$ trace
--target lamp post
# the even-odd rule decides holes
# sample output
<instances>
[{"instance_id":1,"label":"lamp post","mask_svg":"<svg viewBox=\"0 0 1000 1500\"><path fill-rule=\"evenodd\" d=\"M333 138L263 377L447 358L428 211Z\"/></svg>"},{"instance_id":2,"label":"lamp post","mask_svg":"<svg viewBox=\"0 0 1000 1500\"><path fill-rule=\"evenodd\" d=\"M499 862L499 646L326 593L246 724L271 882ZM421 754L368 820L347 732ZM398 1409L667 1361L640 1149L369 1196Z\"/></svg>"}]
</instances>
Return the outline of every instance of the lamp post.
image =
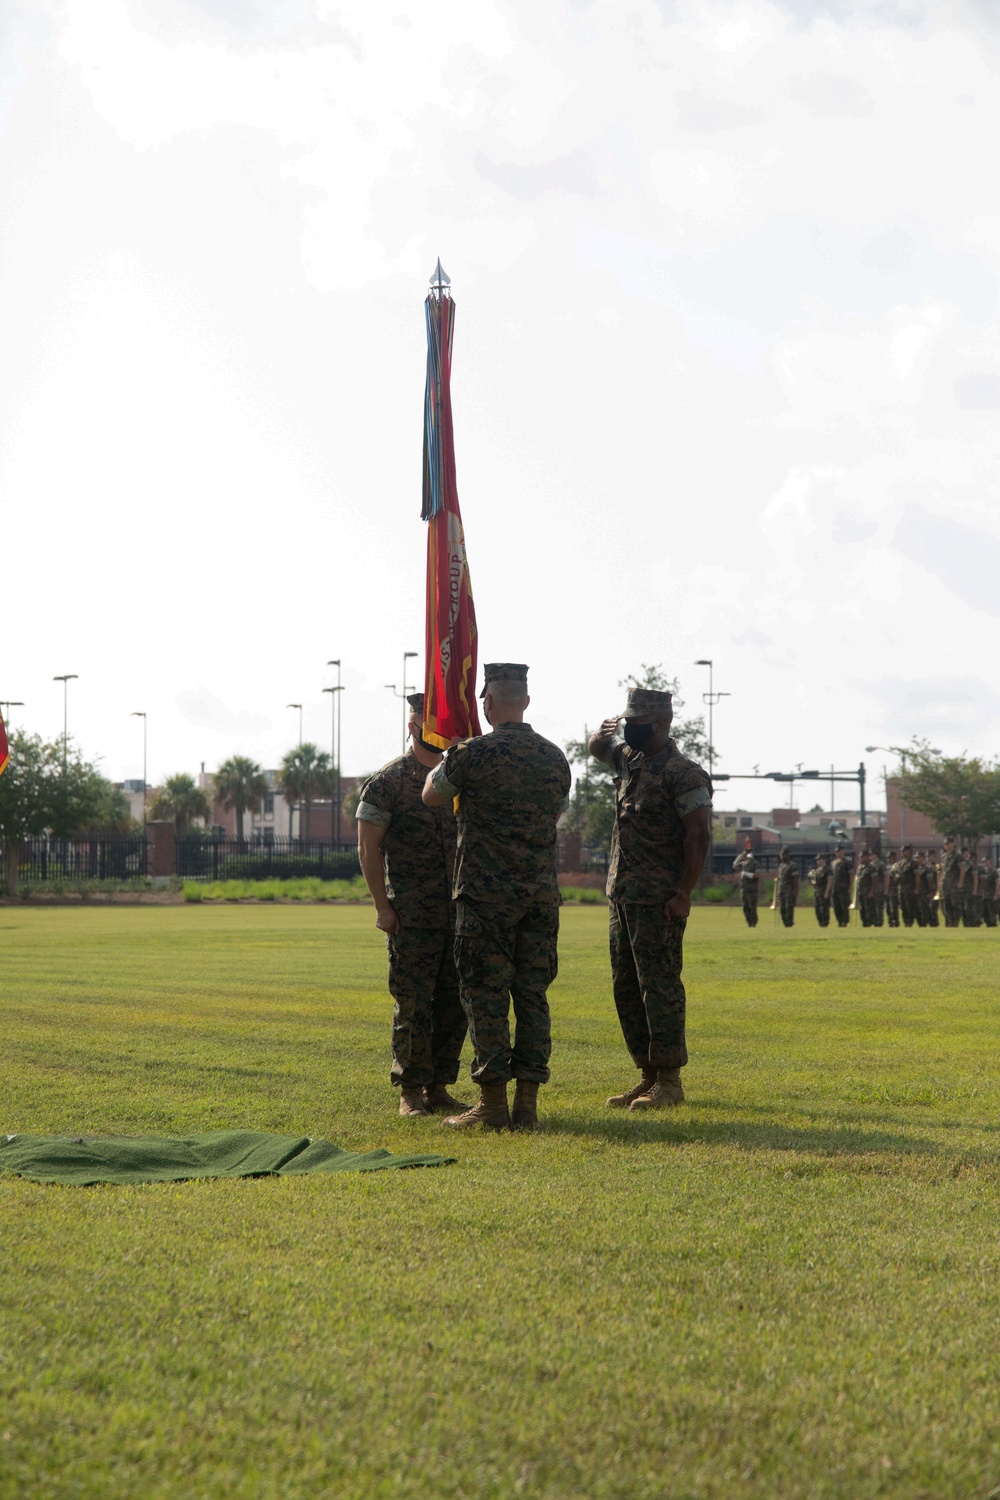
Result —
<instances>
[{"instance_id":1,"label":"lamp post","mask_svg":"<svg viewBox=\"0 0 1000 1500\"><path fill-rule=\"evenodd\" d=\"M134 711L130 716L143 718L143 826L145 830L147 818L146 813L147 771L147 715L145 711Z\"/></svg>"},{"instance_id":2,"label":"lamp post","mask_svg":"<svg viewBox=\"0 0 1000 1500\"><path fill-rule=\"evenodd\" d=\"M418 653L411 651L403 651L403 715L402 738L402 752L405 756L409 714L408 716L406 699L408 694L416 691L414 687L408 687L406 683L408 660L417 658Z\"/></svg>"},{"instance_id":3,"label":"lamp post","mask_svg":"<svg viewBox=\"0 0 1000 1500\"><path fill-rule=\"evenodd\" d=\"M68 749L68 680L77 680L79 674L63 674L54 676L52 680L62 681L64 686L64 742L63 765L64 778L67 771Z\"/></svg>"},{"instance_id":4,"label":"lamp post","mask_svg":"<svg viewBox=\"0 0 1000 1500\"><path fill-rule=\"evenodd\" d=\"M708 707L709 711L709 776L713 775L714 755L714 706L725 696L732 696L727 692L713 692L713 661L709 659L698 659L694 664L707 666L709 670L709 692L702 695L703 701Z\"/></svg>"},{"instance_id":5,"label":"lamp post","mask_svg":"<svg viewBox=\"0 0 1000 1500\"><path fill-rule=\"evenodd\" d=\"M299 736L298 743L301 750L303 740L302 715L302 711L303 707L301 703L288 703L286 707L298 710L299 716ZM289 839L293 839L294 815L294 805L289 799Z\"/></svg>"},{"instance_id":6,"label":"lamp post","mask_svg":"<svg viewBox=\"0 0 1000 1500\"><path fill-rule=\"evenodd\" d=\"M0 700L0 710L3 710L3 717L5 724L10 725L9 710L15 706L25 706L24 702L17 700Z\"/></svg>"},{"instance_id":7,"label":"lamp post","mask_svg":"<svg viewBox=\"0 0 1000 1500\"><path fill-rule=\"evenodd\" d=\"M336 803L335 820L337 845L339 849L341 833L341 738L342 702L338 696L343 690L341 683L341 659L330 659L326 664L337 666L337 682L335 692L331 689L333 694L332 703L336 713L336 740L335 747L336 787Z\"/></svg>"},{"instance_id":8,"label":"lamp post","mask_svg":"<svg viewBox=\"0 0 1000 1500\"><path fill-rule=\"evenodd\" d=\"M322 692L331 694L332 719L331 724L331 758L335 773L335 789L333 795L335 806L332 806L331 835L339 850L340 838L341 798L339 752L339 705L338 695L344 690L339 683L335 686L324 688Z\"/></svg>"}]
</instances>

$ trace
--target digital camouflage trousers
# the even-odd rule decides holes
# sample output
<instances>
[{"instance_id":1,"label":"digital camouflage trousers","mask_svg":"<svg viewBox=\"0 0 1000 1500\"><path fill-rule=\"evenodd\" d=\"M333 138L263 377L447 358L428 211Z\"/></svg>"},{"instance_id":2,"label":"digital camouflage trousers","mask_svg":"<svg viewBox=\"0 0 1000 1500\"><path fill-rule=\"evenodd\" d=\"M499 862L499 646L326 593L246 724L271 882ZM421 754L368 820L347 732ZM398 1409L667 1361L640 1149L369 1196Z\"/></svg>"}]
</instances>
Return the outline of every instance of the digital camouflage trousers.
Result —
<instances>
[{"instance_id":1,"label":"digital camouflage trousers","mask_svg":"<svg viewBox=\"0 0 1000 1500\"><path fill-rule=\"evenodd\" d=\"M758 924L758 886L756 881L742 881L742 910L748 926L753 927Z\"/></svg>"},{"instance_id":2,"label":"digital camouflage trousers","mask_svg":"<svg viewBox=\"0 0 1000 1500\"><path fill-rule=\"evenodd\" d=\"M558 899L550 897L522 905L476 902L461 898L456 903L455 959L460 981L460 992L473 1049L472 1078L478 1085L504 1083L512 1078L539 1083L548 1082L552 1032L546 991L557 975ZM511 1004L515 1023L512 1042L509 1021Z\"/></svg>"},{"instance_id":3,"label":"digital camouflage trousers","mask_svg":"<svg viewBox=\"0 0 1000 1500\"><path fill-rule=\"evenodd\" d=\"M942 890L940 904L943 908L946 927L959 927L963 911L961 894L956 888L948 887Z\"/></svg>"},{"instance_id":4,"label":"digital camouflage trousers","mask_svg":"<svg viewBox=\"0 0 1000 1500\"><path fill-rule=\"evenodd\" d=\"M789 927L794 926L796 905L796 897L793 889L788 891L779 891L778 898L778 905L783 925Z\"/></svg>"},{"instance_id":5,"label":"digital camouflage trousers","mask_svg":"<svg viewBox=\"0 0 1000 1500\"><path fill-rule=\"evenodd\" d=\"M446 928L403 927L399 933L386 938L389 958L389 989L394 1002L391 1045L392 1049L391 1083L409 1088L439 1083L450 1084L458 1079L460 1055L468 1027L459 994L459 981L455 966L453 930Z\"/></svg>"},{"instance_id":6,"label":"digital camouflage trousers","mask_svg":"<svg viewBox=\"0 0 1000 1500\"><path fill-rule=\"evenodd\" d=\"M831 903L830 899L816 892L814 899L814 908L817 921L821 927L828 927L830 921Z\"/></svg>"},{"instance_id":7,"label":"digital camouflage trousers","mask_svg":"<svg viewBox=\"0 0 1000 1500\"><path fill-rule=\"evenodd\" d=\"M686 995L681 978L685 921L665 919L661 905L610 903L610 950L614 999L626 1046L637 1067L670 1068L684 1067L688 1060L685 1035Z\"/></svg>"},{"instance_id":8,"label":"digital camouflage trousers","mask_svg":"<svg viewBox=\"0 0 1000 1500\"><path fill-rule=\"evenodd\" d=\"M832 894L832 905L838 926L845 927L849 925L850 917L850 890L839 889L835 887Z\"/></svg>"}]
</instances>

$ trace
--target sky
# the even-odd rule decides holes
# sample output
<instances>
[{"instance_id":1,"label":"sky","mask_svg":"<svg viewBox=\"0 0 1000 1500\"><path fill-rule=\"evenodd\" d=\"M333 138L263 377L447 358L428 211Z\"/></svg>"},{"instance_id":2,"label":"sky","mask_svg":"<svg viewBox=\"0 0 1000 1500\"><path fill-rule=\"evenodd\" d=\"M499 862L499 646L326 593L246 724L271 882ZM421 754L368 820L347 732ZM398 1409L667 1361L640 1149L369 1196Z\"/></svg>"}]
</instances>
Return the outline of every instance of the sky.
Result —
<instances>
[{"instance_id":1,"label":"sky","mask_svg":"<svg viewBox=\"0 0 1000 1500\"><path fill-rule=\"evenodd\" d=\"M434 7L393 0L362 6L315 0L7 0L0 31L0 693L14 726L59 737L67 672L70 734L112 779L142 776L142 710L147 714L150 782L242 752L274 767L299 736L330 745L332 657L342 660L343 772L364 774L399 752L403 651L422 686L425 532L419 517L425 341L422 301L438 255L451 278L457 310L453 379L458 478L480 634L480 659L528 662L534 727L561 744L624 705L620 680L654 662L679 679L684 716L699 711L713 660L717 770L881 767L914 735L951 754L1000 751L1000 175L1000 14L991 0L440 0ZM721 784L717 806L784 804L787 792Z\"/></svg>"}]
</instances>

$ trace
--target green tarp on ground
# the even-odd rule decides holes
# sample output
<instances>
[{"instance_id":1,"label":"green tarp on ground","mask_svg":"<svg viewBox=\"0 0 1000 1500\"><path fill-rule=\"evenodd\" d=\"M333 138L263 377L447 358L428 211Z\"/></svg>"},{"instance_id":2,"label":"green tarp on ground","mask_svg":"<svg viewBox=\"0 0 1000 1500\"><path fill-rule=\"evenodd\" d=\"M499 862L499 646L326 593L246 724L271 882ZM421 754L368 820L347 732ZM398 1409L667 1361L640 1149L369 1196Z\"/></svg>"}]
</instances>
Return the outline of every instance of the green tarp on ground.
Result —
<instances>
[{"instance_id":1,"label":"green tarp on ground","mask_svg":"<svg viewBox=\"0 0 1000 1500\"><path fill-rule=\"evenodd\" d=\"M0 1171L42 1182L82 1186L106 1183L123 1185L202 1178L237 1178L257 1176L366 1171L448 1164L455 1159L433 1154L394 1155L384 1148L366 1152L346 1151L328 1141L245 1130L214 1131L182 1138L144 1137L140 1138L9 1135L0 1137Z\"/></svg>"}]
</instances>

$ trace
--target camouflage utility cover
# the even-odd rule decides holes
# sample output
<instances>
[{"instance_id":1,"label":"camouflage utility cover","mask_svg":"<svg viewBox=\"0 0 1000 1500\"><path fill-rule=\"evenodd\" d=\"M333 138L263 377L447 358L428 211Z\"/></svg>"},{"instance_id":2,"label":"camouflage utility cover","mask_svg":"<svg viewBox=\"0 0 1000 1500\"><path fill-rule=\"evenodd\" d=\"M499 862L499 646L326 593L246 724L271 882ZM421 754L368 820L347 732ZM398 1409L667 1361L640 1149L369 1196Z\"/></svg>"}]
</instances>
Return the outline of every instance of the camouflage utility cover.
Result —
<instances>
[{"instance_id":1,"label":"camouflage utility cover","mask_svg":"<svg viewBox=\"0 0 1000 1500\"><path fill-rule=\"evenodd\" d=\"M512 681L527 686L528 665L521 663L489 663L484 666L484 684L480 694L481 699L485 697L491 682L500 681Z\"/></svg>"},{"instance_id":2,"label":"camouflage utility cover","mask_svg":"<svg viewBox=\"0 0 1000 1500\"><path fill-rule=\"evenodd\" d=\"M672 693L664 691L635 687L629 690L625 709L620 717L629 720L650 720L671 719L673 715Z\"/></svg>"},{"instance_id":3,"label":"camouflage utility cover","mask_svg":"<svg viewBox=\"0 0 1000 1500\"><path fill-rule=\"evenodd\" d=\"M427 772L411 751L385 765L364 784L356 818L386 829L382 846L387 897L404 924L433 928L447 926L451 917L451 886L455 861L456 823L451 808L430 808L420 798Z\"/></svg>"},{"instance_id":4,"label":"camouflage utility cover","mask_svg":"<svg viewBox=\"0 0 1000 1500\"><path fill-rule=\"evenodd\" d=\"M459 797L457 854L453 895L477 901L524 905L545 892L558 901L556 825L568 797L571 779L569 765L561 750L526 724L511 722L500 725L491 733L451 747L433 774L432 784L442 795Z\"/></svg>"},{"instance_id":5,"label":"camouflage utility cover","mask_svg":"<svg viewBox=\"0 0 1000 1500\"><path fill-rule=\"evenodd\" d=\"M683 866L684 827L682 818L701 807L711 807L711 779L700 765L682 755L672 738L661 751L649 758L641 751L630 748L623 739L614 737L601 758L614 769L617 803L606 894L612 901L648 904L665 902L678 892Z\"/></svg>"}]
</instances>

